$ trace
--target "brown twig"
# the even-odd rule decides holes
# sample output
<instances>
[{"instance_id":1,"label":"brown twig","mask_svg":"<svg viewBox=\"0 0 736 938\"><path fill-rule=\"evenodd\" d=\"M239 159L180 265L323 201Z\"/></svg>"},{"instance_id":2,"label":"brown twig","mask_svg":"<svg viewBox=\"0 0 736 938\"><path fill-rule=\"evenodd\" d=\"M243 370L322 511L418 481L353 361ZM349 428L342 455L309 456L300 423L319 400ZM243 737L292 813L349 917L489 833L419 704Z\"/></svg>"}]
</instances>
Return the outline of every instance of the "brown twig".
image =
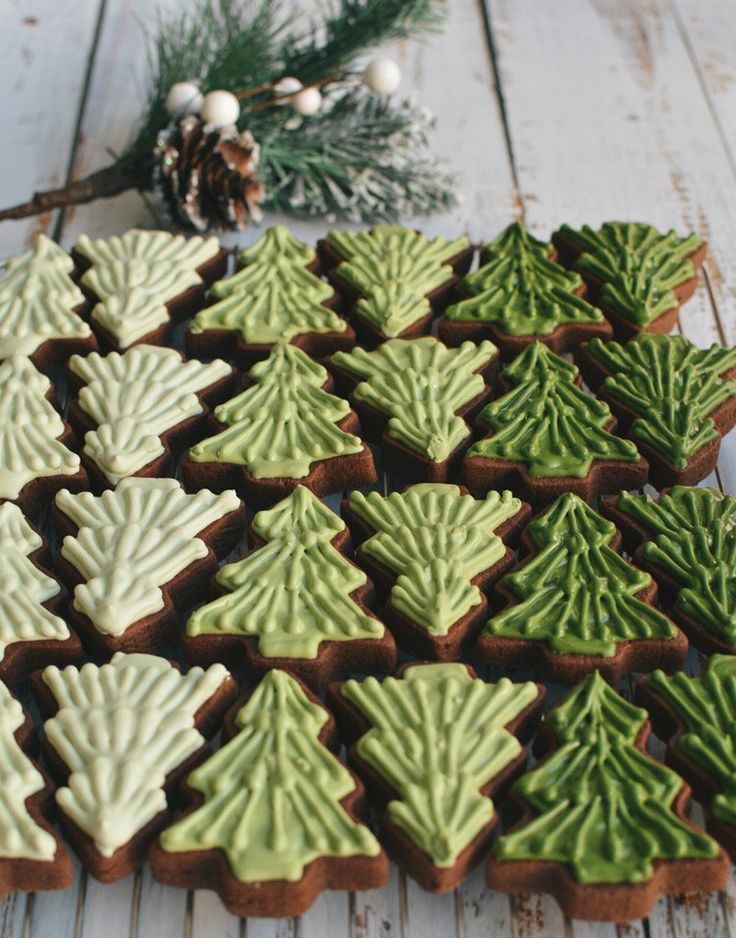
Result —
<instances>
[{"instance_id":1,"label":"brown twig","mask_svg":"<svg viewBox=\"0 0 736 938\"><path fill-rule=\"evenodd\" d=\"M35 193L30 201L0 210L0 221L12 219L21 219L56 209L113 196L133 188L148 188L148 173L126 163L114 163L95 172L82 179L76 180L60 188Z\"/></svg>"},{"instance_id":2,"label":"brown twig","mask_svg":"<svg viewBox=\"0 0 736 938\"><path fill-rule=\"evenodd\" d=\"M292 99L302 91L311 88L320 88L333 83L343 78L350 73L348 69L343 70L312 83L296 91L274 96L266 101L255 103L251 108L252 111L257 111L265 109L275 105L285 103ZM240 93L235 97L246 97L246 94ZM262 87L256 90L264 90Z\"/></svg>"}]
</instances>

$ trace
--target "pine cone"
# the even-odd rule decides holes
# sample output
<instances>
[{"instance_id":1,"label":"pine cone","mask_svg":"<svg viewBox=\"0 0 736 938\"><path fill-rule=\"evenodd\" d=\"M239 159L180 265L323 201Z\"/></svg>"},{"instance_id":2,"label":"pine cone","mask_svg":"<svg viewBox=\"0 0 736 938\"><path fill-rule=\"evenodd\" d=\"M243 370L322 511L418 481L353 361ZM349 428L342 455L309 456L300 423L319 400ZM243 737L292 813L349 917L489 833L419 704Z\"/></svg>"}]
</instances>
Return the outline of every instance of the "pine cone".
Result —
<instances>
[{"instance_id":1,"label":"pine cone","mask_svg":"<svg viewBox=\"0 0 736 938\"><path fill-rule=\"evenodd\" d=\"M249 130L239 133L234 126L215 128L202 124L196 116L188 115L177 124L159 133L155 153L154 187L175 219L202 232L210 228L243 230L250 221L260 221L262 215L259 205L265 194L265 187L256 175L259 158L259 147Z\"/></svg>"}]
</instances>

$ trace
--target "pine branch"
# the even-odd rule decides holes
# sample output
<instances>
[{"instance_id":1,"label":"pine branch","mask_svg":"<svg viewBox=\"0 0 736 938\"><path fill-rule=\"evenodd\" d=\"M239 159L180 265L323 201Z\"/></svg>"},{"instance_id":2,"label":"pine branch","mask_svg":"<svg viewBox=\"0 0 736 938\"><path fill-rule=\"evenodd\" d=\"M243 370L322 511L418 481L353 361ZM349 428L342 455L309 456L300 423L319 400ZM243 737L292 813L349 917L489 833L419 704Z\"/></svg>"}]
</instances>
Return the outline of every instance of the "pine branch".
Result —
<instances>
[{"instance_id":1,"label":"pine branch","mask_svg":"<svg viewBox=\"0 0 736 938\"><path fill-rule=\"evenodd\" d=\"M123 159L140 157L153 149L158 132L171 121L165 107L165 98L172 85L181 81L196 80L203 93L217 89L236 91L253 84L272 81L282 74L277 41L291 21L283 16L281 4L276 0L245 0L199 0L193 11L173 18L159 17L155 37L150 40L149 55L150 84L149 103L143 118L122 155ZM239 124L246 125L248 112L244 111Z\"/></svg>"},{"instance_id":2,"label":"pine branch","mask_svg":"<svg viewBox=\"0 0 736 938\"><path fill-rule=\"evenodd\" d=\"M341 97L315 121L306 121L296 130L280 133L262 142L261 168L267 190L268 208L305 216L335 213L354 221L384 220L394 221L403 215L427 213L450 208L456 201L453 177L444 174L424 152L431 121L426 113L405 103L395 107L360 90Z\"/></svg>"},{"instance_id":3,"label":"pine branch","mask_svg":"<svg viewBox=\"0 0 736 938\"><path fill-rule=\"evenodd\" d=\"M338 0L326 14L322 22L314 24L309 35L300 41L289 37L282 50L285 74L296 75L304 85L347 67L364 51L383 42L419 33L440 30L446 18L446 0Z\"/></svg>"}]
</instances>

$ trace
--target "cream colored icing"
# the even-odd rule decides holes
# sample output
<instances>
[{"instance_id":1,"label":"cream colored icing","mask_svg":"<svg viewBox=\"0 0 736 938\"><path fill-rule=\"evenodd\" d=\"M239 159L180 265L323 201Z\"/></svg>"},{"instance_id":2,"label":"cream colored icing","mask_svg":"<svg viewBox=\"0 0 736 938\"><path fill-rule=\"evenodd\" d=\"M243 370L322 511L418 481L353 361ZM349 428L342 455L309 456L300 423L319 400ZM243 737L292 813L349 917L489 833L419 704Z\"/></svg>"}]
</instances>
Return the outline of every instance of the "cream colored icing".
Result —
<instances>
[{"instance_id":1,"label":"cream colored icing","mask_svg":"<svg viewBox=\"0 0 736 938\"><path fill-rule=\"evenodd\" d=\"M19 701L15 700L5 685L0 682L0 857L41 861L53 861L58 846L53 836L36 823L26 808L26 800L43 789L45 785L42 775L18 744L14 736L26 719Z\"/></svg>"},{"instance_id":2,"label":"cream colored icing","mask_svg":"<svg viewBox=\"0 0 736 938\"><path fill-rule=\"evenodd\" d=\"M176 350L140 344L121 354L114 352L104 357L95 352L85 357L74 355L69 362L70 370L87 384L79 393L79 404L99 426L85 434L84 450L113 485L141 469L165 451L159 436L183 421L201 413L203 408L195 393L224 378L231 373L230 366L218 359L208 364L193 360L184 362Z\"/></svg>"},{"instance_id":3,"label":"cream colored icing","mask_svg":"<svg viewBox=\"0 0 736 938\"><path fill-rule=\"evenodd\" d=\"M206 557L207 545L195 535L239 506L240 502L233 490L216 495L206 489L188 495L175 479L129 478L121 481L114 491L108 490L98 497L88 492L75 494L63 489L56 497L56 505L79 529L75 536L66 536L61 547L61 556L74 566L86 582L75 586L73 608L88 617L99 632L106 635L122 635L129 626L146 616L162 610L165 604L161 589L194 561Z\"/></svg>"},{"instance_id":4,"label":"cream colored icing","mask_svg":"<svg viewBox=\"0 0 736 938\"><path fill-rule=\"evenodd\" d=\"M195 725L195 713L216 693L229 673L220 663L205 670L196 666L183 675L166 659L151 655L116 653L108 664L45 668L42 677L59 707L57 714L45 723L46 739L71 772L66 786L56 790L56 800L61 810L92 839L97 851L108 858L167 806L164 784L167 775L201 747L205 741Z\"/></svg>"},{"instance_id":5,"label":"cream colored icing","mask_svg":"<svg viewBox=\"0 0 736 938\"><path fill-rule=\"evenodd\" d=\"M49 238L40 233L31 249L9 260L0 281L0 359L14 354L31 355L47 340L86 338L92 334L89 325L72 310L84 303L84 295L70 276L75 266L71 257Z\"/></svg>"},{"instance_id":6,"label":"cream colored icing","mask_svg":"<svg viewBox=\"0 0 736 938\"><path fill-rule=\"evenodd\" d=\"M32 480L44 477L76 474L80 467L79 457L68 449L58 438L66 431L63 420L46 397L52 387L50 381L36 369L30 359L15 355L0 364L0 499L17 499L25 485Z\"/></svg>"},{"instance_id":7,"label":"cream colored icing","mask_svg":"<svg viewBox=\"0 0 736 938\"><path fill-rule=\"evenodd\" d=\"M121 236L93 241L85 235L80 235L74 249L93 264L82 278L82 284L93 292L99 301L93 308L92 317L123 349L170 320L166 304L202 281L196 269L215 257L221 246L216 238L186 237L165 232L131 229Z\"/></svg>"},{"instance_id":8,"label":"cream colored icing","mask_svg":"<svg viewBox=\"0 0 736 938\"><path fill-rule=\"evenodd\" d=\"M0 582L2 586L0 593L0 661L4 658L7 646L16 642L62 640L69 638L70 634L65 622L45 608L43 604L59 594L61 588L58 582L41 570L28 557L42 546L42 539L27 522L18 507L10 502L0 506Z\"/></svg>"}]
</instances>

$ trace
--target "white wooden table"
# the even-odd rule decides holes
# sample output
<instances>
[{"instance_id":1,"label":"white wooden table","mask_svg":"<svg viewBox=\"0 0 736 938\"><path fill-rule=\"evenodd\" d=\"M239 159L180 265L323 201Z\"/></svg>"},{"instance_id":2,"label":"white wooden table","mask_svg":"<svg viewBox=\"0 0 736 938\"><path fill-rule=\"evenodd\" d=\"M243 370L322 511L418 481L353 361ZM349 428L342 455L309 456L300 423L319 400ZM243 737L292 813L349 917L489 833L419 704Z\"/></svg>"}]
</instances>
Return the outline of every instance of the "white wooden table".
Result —
<instances>
[{"instance_id":1,"label":"white wooden table","mask_svg":"<svg viewBox=\"0 0 736 938\"><path fill-rule=\"evenodd\" d=\"M727 0L486 0L451 0L446 32L426 45L406 44L394 50L405 76L404 86L438 115L434 149L457 169L466 198L452 214L419 222L426 232L453 236L465 230L475 241L488 240L514 217L522 217L536 234L547 236L560 222L596 224L607 219L638 220L698 233L710 242L704 283L681 313L681 331L698 344L736 342L736 12ZM512 899L486 890L478 870L453 895L430 897L393 868L389 885L382 891L355 894L325 893L301 920L243 922L225 912L214 893L187 893L155 884L147 869L112 886L103 886L78 870L72 891L11 897L0 903L0 938L182 937L303 938L398 936L417 938L536 936L736 936L736 881L732 875L726 893L660 901L647 921L620 927L566 921L552 899ZM155 0L3 0L0 47L3 129L0 139L0 205L7 205L99 167L106 149L121 147L141 106L144 52L138 20L152 22ZM143 200L133 192L107 202L0 226L0 258L17 253L41 230L70 246L80 232L103 237L152 220ZM706 482L736 492L736 432L723 446L718 471ZM313 242L329 225L289 222L297 235ZM256 231L227 240L234 245L255 239Z\"/></svg>"}]
</instances>

